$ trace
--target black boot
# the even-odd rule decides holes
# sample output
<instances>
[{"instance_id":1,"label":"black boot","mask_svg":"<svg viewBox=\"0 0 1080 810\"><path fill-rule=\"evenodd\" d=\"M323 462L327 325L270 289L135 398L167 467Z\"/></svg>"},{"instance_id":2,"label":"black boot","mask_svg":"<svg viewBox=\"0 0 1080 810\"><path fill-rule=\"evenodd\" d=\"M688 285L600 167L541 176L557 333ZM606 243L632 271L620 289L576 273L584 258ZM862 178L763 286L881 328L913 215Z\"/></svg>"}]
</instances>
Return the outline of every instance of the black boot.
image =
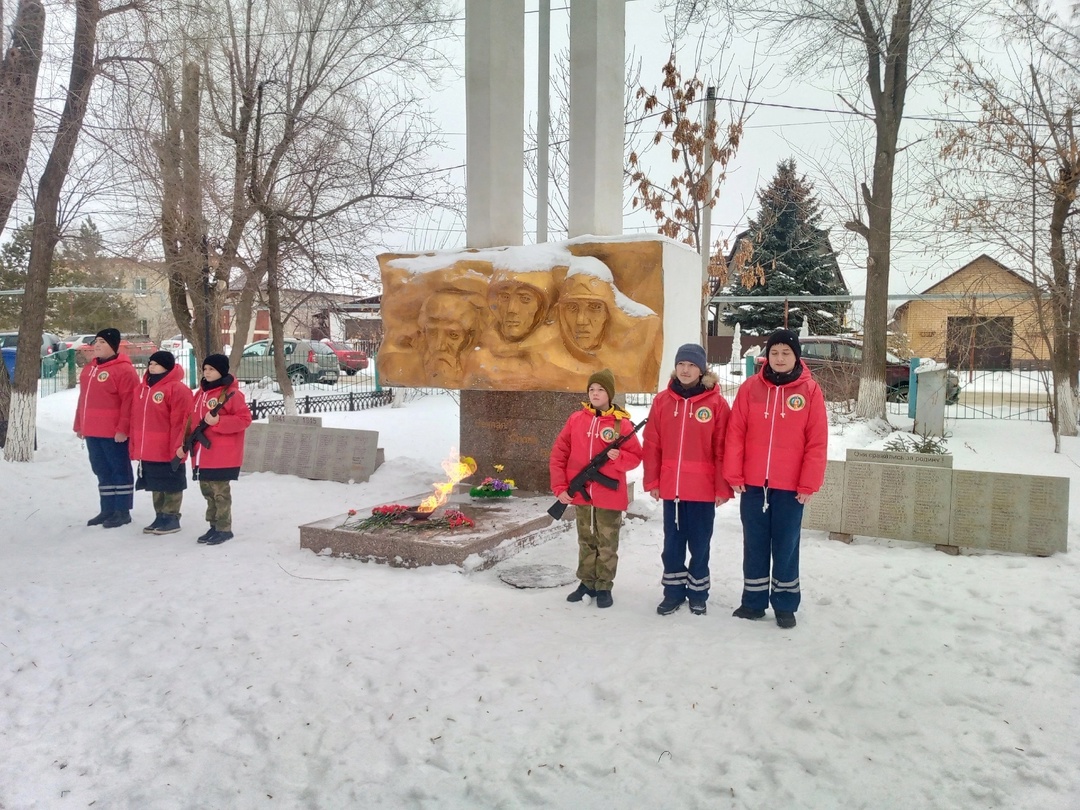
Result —
<instances>
[{"instance_id":1,"label":"black boot","mask_svg":"<svg viewBox=\"0 0 1080 810\"><path fill-rule=\"evenodd\" d=\"M165 535L179 532L181 530L180 521L180 516L175 514L163 514L159 523L153 532L156 535Z\"/></svg>"},{"instance_id":2,"label":"black boot","mask_svg":"<svg viewBox=\"0 0 1080 810\"><path fill-rule=\"evenodd\" d=\"M571 602L581 602L584 596L595 597L597 592L583 584L585 583L579 583L578 588L566 597L566 601Z\"/></svg>"},{"instance_id":3,"label":"black boot","mask_svg":"<svg viewBox=\"0 0 1080 810\"><path fill-rule=\"evenodd\" d=\"M216 530L213 525L210 525L207 531L205 532L197 538L197 543L206 543L213 534L215 534Z\"/></svg>"},{"instance_id":4,"label":"black boot","mask_svg":"<svg viewBox=\"0 0 1080 810\"><path fill-rule=\"evenodd\" d=\"M104 528L113 528L132 523L129 510L117 510L110 515L102 524Z\"/></svg>"},{"instance_id":5,"label":"black boot","mask_svg":"<svg viewBox=\"0 0 1080 810\"><path fill-rule=\"evenodd\" d=\"M613 605L612 595L610 590L596 590L596 606L599 608L607 608Z\"/></svg>"},{"instance_id":6,"label":"black boot","mask_svg":"<svg viewBox=\"0 0 1080 810\"><path fill-rule=\"evenodd\" d=\"M684 599L678 598L673 598L665 597L656 609L659 615L669 615L675 612L680 608L684 601Z\"/></svg>"},{"instance_id":7,"label":"black boot","mask_svg":"<svg viewBox=\"0 0 1080 810\"><path fill-rule=\"evenodd\" d=\"M104 524L111 514L112 513L103 511L87 521L87 526L95 526Z\"/></svg>"},{"instance_id":8,"label":"black boot","mask_svg":"<svg viewBox=\"0 0 1080 810\"><path fill-rule=\"evenodd\" d=\"M751 609L745 606L741 606L733 612L732 616L738 618L754 620L764 618L765 614L765 610L757 610Z\"/></svg>"},{"instance_id":9,"label":"black boot","mask_svg":"<svg viewBox=\"0 0 1080 810\"><path fill-rule=\"evenodd\" d=\"M235 537L231 531L216 530L204 543L209 546L221 544Z\"/></svg>"},{"instance_id":10,"label":"black boot","mask_svg":"<svg viewBox=\"0 0 1080 810\"><path fill-rule=\"evenodd\" d=\"M143 533L148 534L153 534L160 524L163 518L163 513L157 512L154 521L143 529Z\"/></svg>"},{"instance_id":11,"label":"black boot","mask_svg":"<svg viewBox=\"0 0 1080 810\"><path fill-rule=\"evenodd\" d=\"M707 611L707 603L704 601L689 600L689 608L692 615L705 615Z\"/></svg>"},{"instance_id":12,"label":"black boot","mask_svg":"<svg viewBox=\"0 0 1080 810\"><path fill-rule=\"evenodd\" d=\"M795 612L777 610L775 613L776 622L779 627L785 629L794 628L796 624Z\"/></svg>"}]
</instances>

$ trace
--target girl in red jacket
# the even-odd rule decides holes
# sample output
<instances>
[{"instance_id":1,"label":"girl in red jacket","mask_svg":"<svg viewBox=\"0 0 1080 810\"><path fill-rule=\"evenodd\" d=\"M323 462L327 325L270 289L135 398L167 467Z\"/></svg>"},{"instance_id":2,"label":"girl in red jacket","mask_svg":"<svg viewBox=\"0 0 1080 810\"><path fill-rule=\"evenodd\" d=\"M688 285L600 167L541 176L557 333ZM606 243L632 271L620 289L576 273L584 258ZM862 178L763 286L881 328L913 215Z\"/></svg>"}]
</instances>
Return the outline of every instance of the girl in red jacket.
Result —
<instances>
[{"instance_id":1,"label":"girl in red jacket","mask_svg":"<svg viewBox=\"0 0 1080 810\"><path fill-rule=\"evenodd\" d=\"M205 438L211 442L208 448L197 442L192 447L193 479L200 481L200 490L207 501L206 519L210 524L210 529L198 538L198 542L214 546L234 537L231 528L231 491L229 482L238 479L243 460L244 433L253 420L250 411L235 379L229 372L228 358L221 354L211 354L203 362L203 378L195 398L191 425L193 430L202 422L206 423Z\"/></svg>"},{"instance_id":2,"label":"girl in red jacket","mask_svg":"<svg viewBox=\"0 0 1080 810\"><path fill-rule=\"evenodd\" d=\"M636 436L631 436L621 447L607 451L608 461L600 468L600 472L619 481L614 491L592 481L585 485L591 500L586 500L582 494L571 495L567 490L570 482L604 447L623 435L633 432L632 420L627 412L614 405L615 381L611 370L604 369L589 376L587 389L588 403L583 403L583 409L572 414L554 443L549 462L552 491L561 503L575 506L579 545L579 561L577 571L580 584L566 599L571 602L581 601L584 596L594 597L598 608L607 608L613 604L611 592L617 568L619 536L623 512L628 506L626 474L641 462L641 446Z\"/></svg>"},{"instance_id":3,"label":"girl in red jacket","mask_svg":"<svg viewBox=\"0 0 1080 810\"><path fill-rule=\"evenodd\" d=\"M193 397L189 388L184 384L182 368L176 365L175 357L169 351L159 351L152 354L132 408L130 452L132 460L138 461L138 474L134 488L149 490L152 495L156 519L143 529L144 533L162 535L180 532L180 509L187 480L184 466L179 464L174 471L171 461L181 450L192 413Z\"/></svg>"},{"instance_id":4,"label":"girl in red jacket","mask_svg":"<svg viewBox=\"0 0 1080 810\"><path fill-rule=\"evenodd\" d=\"M796 333L782 328L769 337L765 348L767 360L760 373L746 380L739 388L729 422L723 470L725 478L741 496L740 509L744 535L743 586L741 606L733 612L736 618L762 619L770 602L778 625L784 629L796 626L795 613L800 605L799 552L803 507L823 483L827 459L828 422L822 393L808 370L801 363L801 349Z\"/></svg>"},{"instance_id":5,"label":"girl in red jacket","mask_svg":"<svg viewBox=\"0 0 1080 810\"><path fill-rule=\"evenodd\" d=\"M92 361L86 363L80 374L79 386L80 390L73 428L79 438L85 441L92 469L98 481L100 513L86 522L88 526L100 525L108 529L131 523L130 511L133 505L134 481L129 451L129 439L132 401L139 379L129 357L119 353L121 334L116 328L107 328L98 332L92 345Z\"/></svg>"},{"instance_id":6,"label":"girl in red jacket","mask_svg":"<svg viewBox=\"0 0 1080 810\"><path fill-rule=\"evenodd\" d=\"M716 376L707 373L706 351L698 344L685 344L677 350L675 369L668 387L654 398L644 436L644 487L655 499L664 501L663 599L656 609L661 616L673 613L689 598L690 611L696 615L705 615L710 586L710 547L716 508L734 496L722 473L725 436L730 407L718 390ZM688 549L690 556L689 567L686 561Z\"/></svg>"}]
</instances>

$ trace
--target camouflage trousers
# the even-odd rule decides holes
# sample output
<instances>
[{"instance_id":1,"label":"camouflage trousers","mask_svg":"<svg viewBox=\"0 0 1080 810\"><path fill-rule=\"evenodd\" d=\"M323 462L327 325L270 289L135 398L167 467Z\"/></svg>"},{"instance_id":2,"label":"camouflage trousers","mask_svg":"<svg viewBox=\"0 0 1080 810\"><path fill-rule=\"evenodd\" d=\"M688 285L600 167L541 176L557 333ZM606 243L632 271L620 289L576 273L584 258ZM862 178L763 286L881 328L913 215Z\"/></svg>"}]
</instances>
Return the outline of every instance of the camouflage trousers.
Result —
<instances>
[{"instance_id":1,"label":"camouflage trousers","mask_svg":"<svg viewBox=\"0 0 1080 810\"><path fill-rule=\"evenodd\" d=\"M200 490L207 501L206 519L209 524L219 531L231 531L231 506L232 508L230 481L213 481L199 480Z\"/></svg>"},{"instance_id":2,"label":"camouflage trousers","mask_svg":"<svg viewBox=\"0 0 1080 810\"><path fill-rule=\"evenodd\" d=\"M179 516L183 497L183 491L173 492L152 491L153 506L156 513Z\"/></svg>"},{"instance_id":3,"label":"camouflage trousers","mask_svg":"<svg viewBox=\"0 0 1080 810\"><path fill-rule=\"evenodd\" d=\"M618 561L619 532L622 524L622 511L583 506L575 506L579 548L579 557L577 577L585 586L597 590L611 590L616 573Z\"/></svg>"}]
</instances>

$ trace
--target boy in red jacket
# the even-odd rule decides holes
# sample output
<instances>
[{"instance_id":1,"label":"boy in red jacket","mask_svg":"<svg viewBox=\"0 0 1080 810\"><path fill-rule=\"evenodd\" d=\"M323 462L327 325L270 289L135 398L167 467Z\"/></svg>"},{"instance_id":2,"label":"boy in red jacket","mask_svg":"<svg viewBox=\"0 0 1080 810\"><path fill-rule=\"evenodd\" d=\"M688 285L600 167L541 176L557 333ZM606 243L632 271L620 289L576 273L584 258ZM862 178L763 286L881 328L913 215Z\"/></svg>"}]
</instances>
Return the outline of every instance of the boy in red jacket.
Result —
<instances>
[{"instance_id":1,"label":"boy in red jacket","mask_svg":"<svg viewBox=\"0 0 1080 810\"><path fill-rule=\"evenodd\" d=\"M139 463L135 488L149 490L152 495L156 519L143 529L143 533L161 535L180 532L180 510L187 481L185 467L179 464L174 471L171 461L182 447L193 409L193 396L190 389L184 384L182 368L176 364L174 355L167 351L158 351L151 355L132 410L131 458Z\"/></svg>"},{"instance_id":2,"label":"boy in red jacket","mask_svg":"<svg viewBox=\"0 0 1080 810\"><path fill-rule=\"evenodd\" d=\"M799 552L803 507L823 483L827 459L828 423L822 392L801 361L801 348L796 333L780 328L769 337L765 349L767 360L760 373L746 380L737 392L728 428L724 476L741 495L740 504L744 541L742 604L732 615L747 619L762 619L770 602L778 625L785 629L796 626L795 613L800 605Z\"/></svg>"},{"instance_id":3,"label":"boy in red jacket","mask_svg":"<svg viewBox=\"0 0 1080 810\"><path fill-rule=\"evenodd\" d=\"M203 378L194 400L194 409L191 424L193 431L204 419L207 426L204 436L212 443L208 449L196 442L192 449L193 480L199 480L201 492L207 501L206 519L210 524L210 529L198 538L199 543L217 545L233 538L231 527L231 491L229 482L238 479L244 453L244 433L252 421L251 413L235 379L229 372L228 358L221 354L211 354L203 362ZM216 415L210 412L224 400L224 404ZM182 447L177 453L179 458L183 455Z\"/></svg>"},{"instance_id":4,"label":"boy in red jacket","mask_svg":"<svg viewBox=\"0 0 1080 810\"><path fill-rule=\"evenodd\" d=\"M131 522L130 511L133 505L134 481L129 453L129 438L132 401L139 379L129 357L118 352L122 336L116 328L106 328L97 333L91 348L93 359L82 368L79 382L80 392L73 428L79 438L85 441L92 469L98 480L100 513L86 522L88 526L101 525L105 528L114 528Z\"/></svg>"},{"instance_id":5,"label":"boy in red jacket","mask_svg":"<svg viewBox=\"0 0 1080 810\"><path fill-rule=\"evenodd\" d=\"M673 614L689 598L690 612L696 615L705 615L710 586L710 547L716 508L734 496L722 473L729 406L719 391L716 376L708 374L705 348L696 344L685 344L677 350L674 371L669 385L654 398L644 433L644 487L655 499L664 501L663 598L656 611L661 615ZM689 567L686 561L688 549L690 556Z\"/></svg>"},{"instance_id":6,"label":"boy in red jacket","mask_svg":"<svg viewBox=\"0 0 1080 810\"><path fill-rule=\"evenodd\" d=\"M617 568L619 536L623 512L628 506L626 474L641 462L641 446L636 436L631 436L620 448L607 450L608 460L599 471L617 480L618 488L614 491L592 481L585 485L591 501L578 494L571 496L567 490L570 482L607 445L634 430L630 414L614 405L615 381L611 370L604 369L589 376L587 388L588 403L583 403L583 409L572 414L554 443L549 462L552 491L561 503L575 506L579 545L579 560L577 572L580 584L566 599L571 602L581 601L585 595L594 597L598 608L607 608L613 604L611 592Z\"/></svg>"}]
</instances>

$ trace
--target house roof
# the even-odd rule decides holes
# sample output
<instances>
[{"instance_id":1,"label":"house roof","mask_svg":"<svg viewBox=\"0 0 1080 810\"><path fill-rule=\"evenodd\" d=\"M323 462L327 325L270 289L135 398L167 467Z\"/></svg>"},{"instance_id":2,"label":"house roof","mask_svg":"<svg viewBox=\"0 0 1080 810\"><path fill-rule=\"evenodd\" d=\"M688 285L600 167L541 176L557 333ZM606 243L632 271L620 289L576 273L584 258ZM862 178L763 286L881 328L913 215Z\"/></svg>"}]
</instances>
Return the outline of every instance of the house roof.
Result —
<instances>
[{"instance_id":1,"label":"house roof","mask_svg":"<svg viewBox=\"0 0 1080 810\"><path fill-rule=\"evenodd\" d=\"M984 253L976 257L945 277L936 282L921 293L924 294L930 293L950 279L962 272L977 262L984 259L988 261L998 269L1008 274L1022 282L1029 287L1036 287L1031 281L1019 273L1011 269L989 255Z\"/></svg>"}]
</instances>

